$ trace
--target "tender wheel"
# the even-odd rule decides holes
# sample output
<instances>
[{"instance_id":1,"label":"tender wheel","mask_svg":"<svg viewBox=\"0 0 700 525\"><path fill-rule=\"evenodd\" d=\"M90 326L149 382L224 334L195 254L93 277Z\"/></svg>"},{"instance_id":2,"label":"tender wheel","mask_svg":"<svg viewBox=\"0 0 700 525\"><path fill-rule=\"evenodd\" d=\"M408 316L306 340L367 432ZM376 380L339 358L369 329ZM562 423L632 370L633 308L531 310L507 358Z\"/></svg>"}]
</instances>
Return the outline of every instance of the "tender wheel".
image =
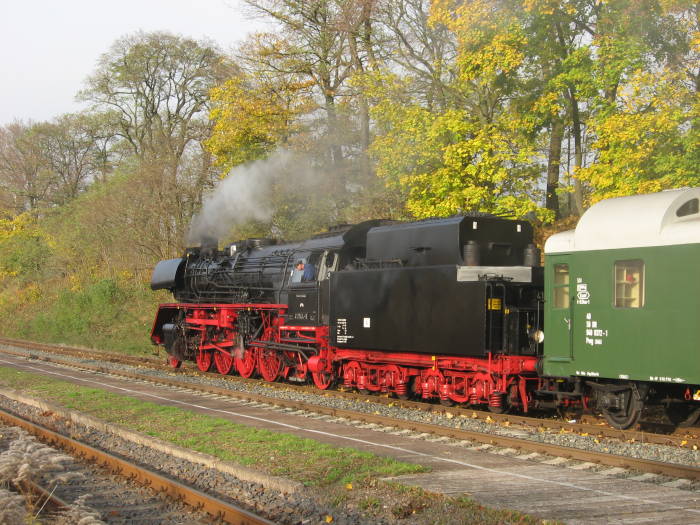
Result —
<instances>
[{"instance_id":1,"label":"tender wheel","mask_svg":"<svg viewBox=\"0 0 700 525\"><path fill-rule=\"evenodd\" d=\"M501 392L492 392L489 397L489 403L488 407L489 411L495 414L502 414L507 412L509 408L508 399L505 393Z\"/></svg>"},{"instance_id":2,"label":"tender wheel","mask_svg":"<svg viewBox=\"0 0 700 525\"><path fill-rule=\"evenodd\" d=\"M233 370L234 362L234 358L227 352L217 351L214 355L214 360L217 370L220 374L225 375L229 374Z\"/></svg>"},{"instance_id":3,"label":"tender wheel","mask_svg":"<svg viewBox=\"0 0 700 525\"><path fill-rule=\"evenodd\" d=\"M402 394L397 394L397 398L403 401L411 400L416 394L416 389L417 383L416 378L417 377L413 376L408 379L407 387L407 391Z\"/></svg>"},{"instance_id":4,"label":"tender wheel","mask_svg":"<svg viewBox=\"0 0 700 525\"><path fill-rule=\"evenodd\" d=\"M628 411L619 411L603 410L603 414L607 422L613 427L617 429L624 430L634 426L640 419L642 408L632 408Z\"/></svg>"},{"instance_id":5,"label":"tender wheel","mask_svg":"<svg viewBox=\"0 0 700 525\"><path fill-rule=\"evenodd\" d=\"M197 366L200 371L206 372L210 370L212 366L213 360L211 351L198 351L196 359Z\"/></svg>"},{"instance_id":6,"label":"tender wheel","mask_svg":"<svg viewBox=\"0 0 700 525\"><path fill-rule=\"evenodd\" d=\"M344 388L357 388L358 380L362 373L362 368L358 361L351 361L343 366L342 372L344 383ZM357 389L364 395L368 394L368 390Z\"/></svg>"},{"instance_id":7,"label":"tender wheel","mask_svg":"<svg viewBox=\"0 0 700 525\"><path fill-rule=\"evenodd\" d=\"M181 361L174 356L170 355L168 355L167 360L168 365L174 369L177 369L181 367L182 361Z\"/></svg>"}]
</instances>

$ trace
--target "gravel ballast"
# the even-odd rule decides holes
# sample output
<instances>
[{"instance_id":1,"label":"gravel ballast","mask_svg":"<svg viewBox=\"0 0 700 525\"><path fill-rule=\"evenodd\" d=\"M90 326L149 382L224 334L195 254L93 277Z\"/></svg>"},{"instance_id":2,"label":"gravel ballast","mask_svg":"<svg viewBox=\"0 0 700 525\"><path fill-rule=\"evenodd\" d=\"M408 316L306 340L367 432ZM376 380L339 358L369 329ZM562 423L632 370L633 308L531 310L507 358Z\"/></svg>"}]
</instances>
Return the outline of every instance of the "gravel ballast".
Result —
<instances>
[{"instance_id":1,"label":"gravel ballast","mask_svg":"<svg viewBox=\"0 0 700 525\"><path fill-rule=\"evenodd\" d=\"M230 390L234 393L261 395L291 401L300 401L329 408L349 410L453 428L532 440L538 442L643 459L685 465L700 465L700 450L638 442L625 442L618 440L581 435L570 432L563 433L556 431L540 430L521 427L507 427L479 419L466 417L451 417L442 413L369 402L316 393L305 392L294 388L281 388L279 384L271 387L262 380L255 383L208 376L186 376L182 380L198 386L212 386ZM62 360L68 367L82 364L101 367L107 371L111 370L137 373L150 376L156 379L171 379L180 375L175 371L169 372L143 367L138 367L102 361L97 359L73 358L63 358L44 352L23 350L23 354L49 357L54 360ZM14 351L22 351L16 347L6 347Z\"/></svg>"},{"instance_id":2,"label":"gravel ballast","mask_svg":"<svg viewBox=\"0 0 700 525\"><path fill-rule=\"evenodd\" d=\"M42 401L35 401L33 406L0 395L0 407L11 412L41 424L100 449L105 450L183 481L211 494L215 494L222 498L282 524L315 523L327 523L327 516L333 516L333 524L350 525L368 523L363 519L323 503L301 484L273 479L262 483L244 480L220 469L209 466L213 463L221 463L215 458L183 449L173 454L174 449L179 448L140 433L140 443L154 443L158 446L148 446L99 429L104 423L84 415L79 414ZM189 455L209 461L209 465L184 459L180 456ZM126 435L139 433L119 429ZM280 485L284 486L285 482L289 491L279 490ZM28 400L23 396L16 394L12 396ZM78 423L77 419L82 419L85 423Z\"/></svg>"}]
</instances>

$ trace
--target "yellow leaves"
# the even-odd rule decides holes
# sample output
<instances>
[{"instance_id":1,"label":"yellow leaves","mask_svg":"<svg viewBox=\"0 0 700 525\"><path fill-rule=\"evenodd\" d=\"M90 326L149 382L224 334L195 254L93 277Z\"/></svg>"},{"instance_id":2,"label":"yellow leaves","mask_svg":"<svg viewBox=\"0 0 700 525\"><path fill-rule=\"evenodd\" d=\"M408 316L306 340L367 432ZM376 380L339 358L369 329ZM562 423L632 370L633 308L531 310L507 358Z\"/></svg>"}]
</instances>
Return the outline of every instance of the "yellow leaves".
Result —
<instances>
[{"instance_id":1,"label":"yellow leaves","mask_svg":"<svg viewBox=\"0 0 700 525\"><path fill-rule=\"evenodd\" d=\"M559 98L559 94L553 91L546 92L535 101L533 105L533 111L540 114L554 116L558 115L562 109L562 104Z\"/></svg>"},{"instance_id":2,"label":"yellow leaves","mask_svg":"<svg viewBox=\"0 0 700 525\"><path fill-rule=\"evenodd\" d=\"M73 274L72 274L68 276L68 285L69 289L73 292L77 292L81 290L82 288L82 284L80 280L77 275Z\"/></svg>"},{"instance_id":3,"label":"yellow leaves","mask_svg":"<svg viewBox=\"0 0 700 525\"><path fill-rule=\"evenodd\" d=\"M681 186L695 186L700 180L692 161L692 142L697 141L697 132L692 124L693 118L693 106L697 99L695 92L687 86L678 71L663 70L651 72L638 70L634 72L619 91L618 103L616 107L592 120L589 124L590 134L597 138L592 144L597 157L596 162L577 171L576 176L593 188L592 203L607 198L642 193L650 193Z\"/></svg>"},{"instance_id":4,"label":"yellow leaves","mask_svg":"<svg viewBox=\"0 0 700 525\"><path fill-rule=\"evenodd\" d=\"M575 4L568 2L563 2L560 0L523 0L523 7L525 11L543 16L551 16L556 14L558 10L562 10L570 15L577 14L577 9Z\"/></svg>"},{"instance_id":5,"label":"yellow leaves","mask_svg":"<svg viewBox=\"0 0 700 525\"><path fill-rule=\"evenodd\" d=\"M347 491L348 490L353 490L353 486L352 483L346 483L345 487Z\"/></svg>"},{"instance_id":6,"label":"yellow leaves","mask_svg":"<svg viewBox=\"0 0 700 525\"><path fill-rule=\"evenodd\" d=\"M5 219L0 219L0 242L16 236L23 235L29 233L35 233L39 231L37 227L35 218L29 213L25 212L11 218Z\"/></svg>"},{"instance_id":7,"label":"yellow leaves","mask_svg":"<svg viewBox=\"0 0 700 525\"><path fill-rule=\"evenodd\" d=\"M493 82L496 75L513 71L521 65L525 57L524 49L527 39L518 24L513 22L513 15L507 7L495 7L491 0L472 0L468 2L457 2L453 0L440 0L432 2L430 14L430 25L444 25L456 36L458 48L458 76L463 83L476 82L484 86Z\"/></svg>"},{"instance_id":8,"label":"yellow leaves","mask_svg":"<svg viewBox=\"0 0 700 525\"><path fill-rule=\"evenodd\" d=\"M700 31L695 31L691 33L691 39L690 43L692 48L695 53L700 53Z\"/></svg>"},{"instance_id":9,"label":"yellow leaves","mask_svg":"<svg viewBox=\"0 0 700 525\"><path fill-rule=\"evenodd\" d=\"M478 123L467 111L451 109L435 114L416 105L407 106L400 102L385 101L374 113L375 118L386 126L387 131L375 139L371 153L377 161L377 174L391 184L395 184L408 190L407 208L415 217L446 216L463 211L506 212L521 216L538 209L531 196L537 192L536 185L537 170L532 161L536 154L524 133L529 124L505 113L493 124Z\"/></svg>"},{"instance_id":10,"label":"yellow leaves","mask_svg":"<svg viewBox=\"0 0 700 525\"><path fill-rule=\"evenodd\" d=\"M216 156L216 163L225 168L224 173L234 166L261 157L273 148L296 129L295 121L300 114L309 110L309 98L304 92L308 87L308 82L294 78L282 80L276 79L269 79L256 73L244 76L238 76L211 90L211 97L213 104L210 117L214 124L211 136L205 143L206 148Z\"/></svg>"},{"instance_id":11,"label":"yellow leaves","mask_svg":"<svg viewBox=\"0 0 700 525\"><path fill-rule=\"evenodd\" d=\"M335 520L334 519L331 515L326 515L324 519L325 522L327 523L331 523Z\"/></svg>"}]
</instances>

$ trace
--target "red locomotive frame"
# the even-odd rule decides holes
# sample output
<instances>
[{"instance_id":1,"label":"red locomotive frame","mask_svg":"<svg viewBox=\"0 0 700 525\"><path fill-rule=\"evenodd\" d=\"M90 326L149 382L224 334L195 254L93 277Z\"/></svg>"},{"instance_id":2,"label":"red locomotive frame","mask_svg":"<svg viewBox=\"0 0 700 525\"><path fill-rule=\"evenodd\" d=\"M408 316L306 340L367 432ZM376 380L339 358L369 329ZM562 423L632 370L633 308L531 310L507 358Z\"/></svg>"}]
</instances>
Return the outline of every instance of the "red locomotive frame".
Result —
<instances>
[{"instance_id":1,"label":"red locomotive frame","mask_svg":"<svg viewBox=\"0 0 700 525\"><path fill-rule=\"evenodd\" d=\"M324 389L340 380L345 388L368 392L392 393L404 399L414 395L427 399L438 399L445 404L459 403L475 405L488 405L493 412L500 412L507 406L516 406L526 413L532 402L531 393L538 385L536 356L489 354L485 358L348 349L331 346L328 326L286 325L287 304L204 304L172 303L160 305L150 338L156 344L164 344L163 334L158 329L163 319L184 315L183 325L198 368L205 372L214 366L222 374L236 372L246 378L257 374L270 383L278 380L305 381L310 375L317 388ZM237 331L237 321L242 312L257 314L262 321L255 339L244 342ZM171 356L170 362L173 367L180 367L180 361Z\"/></svg>"}]
</instances>

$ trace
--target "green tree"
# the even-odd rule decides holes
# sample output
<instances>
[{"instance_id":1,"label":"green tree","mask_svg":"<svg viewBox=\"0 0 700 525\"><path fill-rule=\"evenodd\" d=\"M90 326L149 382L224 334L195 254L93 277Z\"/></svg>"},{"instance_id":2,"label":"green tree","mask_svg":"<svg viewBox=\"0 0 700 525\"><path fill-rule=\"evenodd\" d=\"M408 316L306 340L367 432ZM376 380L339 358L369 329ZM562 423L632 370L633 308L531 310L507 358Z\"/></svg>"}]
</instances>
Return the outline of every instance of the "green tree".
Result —
<instances>
[{"instance_id":1,"label":"green tree","mask_svg":"<svg viewBox=\"0 0 700 525\"><path fill-rule=\"evenodd\" d=\"M700 184L697 166L700 160L700 38L700 11L696 2L668 1L658 4L657 19L652 31L645 32L643 42L652 59L647 63L637 63L638 67L620 81L616 97L606 97L600 104L601 109L591 122L591 131L596 140L592 144L596 160L580 172L580 176L591 185L591 201L612 197Z\"/></svg>"},{"instance_id":2,"label":"green tree","mask_svg":"<svg viewBox=\"0 0 700 525\"><path fill-rule=\"evenodd\" d=\"M157 223L158 252L173 254L180 250L191 218L201 202L202 192L211 185L215 175L210 154L201 143L210 136L211 125L208 119L210 107L209 90L230 76L236 69L212 44L160 32L146 33L141 32L119 39L101 58L96 72L88 79L86 89L80 93L80 99L93 103L93 110L101 113L112 125L113 135L121 140L118 146L135 156L142 165L134 170L148 175L152 207L162 211L162 219Z\"/></svg>"},{"instance_id":3,"label":"green tree","mask_svg":"<svg viewBox=\"0 0 700 525\"><path fill-rule=\"evenodd\" d=\"M0 185L4 193L5 205L10 214L17 214L27 211L34 211L47 205L51 191L53 180L41 147L33 132L33 124L28 124L21 122L16 122L0 128Z\"/></svg>"},{"instance_id":4,"label":"green tree","mask_svg":"<svg viewBox=\"0 0 700 525\"><path fill-rule=\"evenodd\" d=\"M262 158L279 146L288 146L293 135L299 134L303 127L299 119L314 106L309 93L310 84L298 75L281 75L253 67L247 72L238 75L211 90L212 108L210 116L213 122L212 134L205 144L216 157L216 164L224 168L225 173L237 165ZM264 53L264 47L270 43L261 44L259 35L249 41L245 49L246 62L256 61L259 54Z\"/></svg>"},{"instance_id":5,"label":"green tree","mask_svg":"<svg viewBox=\"0 0 700 525\"><path fill-rule=\"evenodd\" d=\"M47 169L50 173L52 184L50 200L54 205L62 205L78 196L94 180L100 177L105 169L104 146L99 137L100 129L95 127L98 123L88 115L78 114L67 114L48 122L35 124L32 128L32 134L39 147Z\"/></svg>"},{"instance_id":6,"label":"green tree","mask_svg":"<svg viewBox=\"0 0 700 525\"><path fill-rule=\"evenodd\" d=\"M455 43L455 57L449 73L428 76L436 96L412 91L417 79L425 81L427 73L406 71L404 79L388 72L367 77L365 86L377 102L372 112L379 131L371 149L377 161L377 173L391 184L404 188L408 195L407 208L415 216L424 217L470 211L484 211L521 216L540 209L537 204L539 168L533 147L536 122L532 115L520 113L512 101L518 97L523 85L518 73L524 68L527 39L507 5L473 1L456 4L449 2L433 2L430 24L437 34L451 33Z\"/></svg>"},{"instance_id":7,"label":"green tree","mask_svg":"<svg viewBox=\"0 0 700 525\"><path fill-rule=\"evenodd\" d=\"M88 78L86 87L79 95L80 99L93 103L93 108L107 113L113 120L115 134L125 140L134 153L142 157L148 153L168 154L175 163L181 158L189 144L205 139L208 132L206 118L209 108L209 89L232 73L232 67L214 45L162 32L138 33L118 39L108 52L101 56L96 72Z\"/></svg>"}]
</instances>

